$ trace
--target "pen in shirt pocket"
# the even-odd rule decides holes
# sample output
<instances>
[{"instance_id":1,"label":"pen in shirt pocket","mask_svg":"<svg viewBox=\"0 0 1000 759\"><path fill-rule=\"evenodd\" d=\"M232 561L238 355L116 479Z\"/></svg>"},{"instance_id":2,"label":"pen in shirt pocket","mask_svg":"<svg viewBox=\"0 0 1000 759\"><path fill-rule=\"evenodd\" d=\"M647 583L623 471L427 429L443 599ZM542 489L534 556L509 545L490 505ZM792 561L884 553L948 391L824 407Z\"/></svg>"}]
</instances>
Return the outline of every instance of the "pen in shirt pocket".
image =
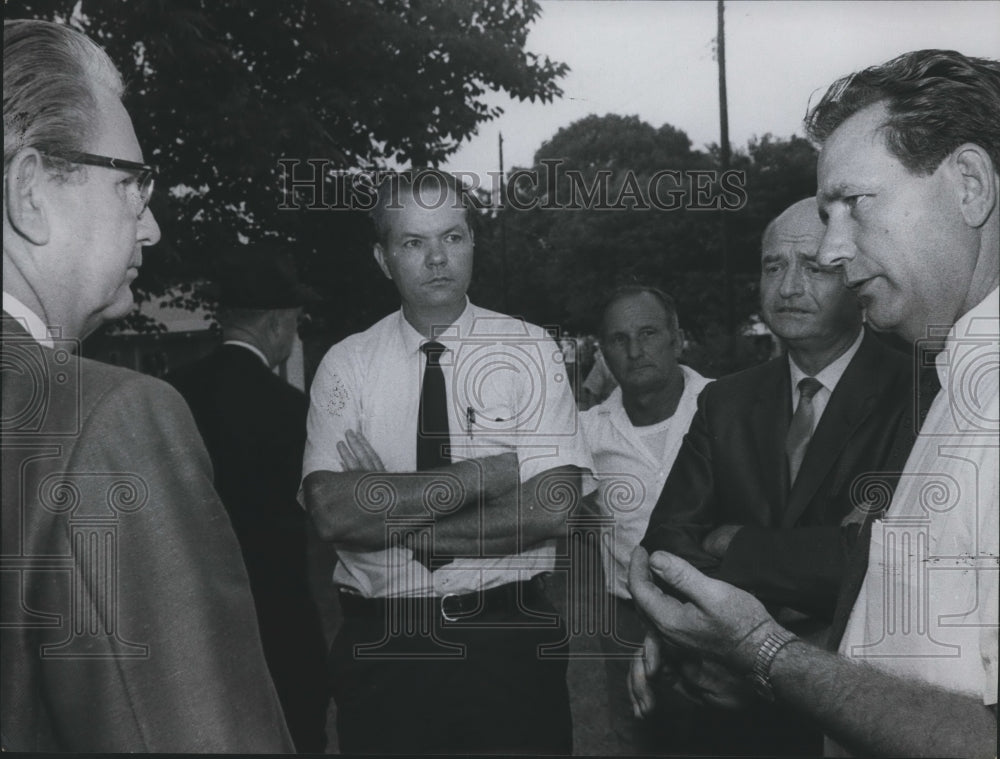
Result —
<instances>
[{"instance_id":1,"label":"pen in shirt pocket","mask_svg":"<svg viewBox=\"0 0 1000 759\"><path fill-rule=\"evenodd\" d=\"M483 417L487 422L502 423L510 422L513 417L501 415L497 410L494 414L489 413L490 409L478 413L471 405L466 407L466 424L467 432L470 436L474 433L478 418Z\"/></svg>"}]
</instances>

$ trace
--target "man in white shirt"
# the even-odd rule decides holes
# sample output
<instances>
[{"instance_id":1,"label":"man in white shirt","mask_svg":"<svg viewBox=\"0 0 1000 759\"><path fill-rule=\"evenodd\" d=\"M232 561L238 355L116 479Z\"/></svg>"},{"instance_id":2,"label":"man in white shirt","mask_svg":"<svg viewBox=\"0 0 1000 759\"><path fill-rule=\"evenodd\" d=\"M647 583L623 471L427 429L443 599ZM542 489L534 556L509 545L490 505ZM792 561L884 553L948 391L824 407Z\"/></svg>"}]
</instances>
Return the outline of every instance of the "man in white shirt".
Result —
<instances>
[{"instance_id":1,"label":"man in white shirt","mask_svg":"<svg viewBox=\"0 0 1000 759\"><path fill-rule=\"evenodd\" d=\"M884 518L874 521L866 574L837 655L808 645L779 625L752 595L706 577L677 556L636 549L630 569L630 589L661 635L677 648L714 659L732 676L748 675L764 698L777 698L819 721L831 740L826 751L909 756L995 756L997 737L998 460L1000 415L998 288L1000 272L1000 62L927 49L910 53L835 82L808 116L809 133L822 144L818 168L818 202L826 230L819 257L824 265L841 265L847 284L859 294L871 322L908 340L945 342L936 362L941 384ZM702 686L720 700L732 691L718 681ZM673 591L667 596L657 587L653 575Z\"/></svg>"},{"instance_id":2,"label":"man in white shirt","mask_svg":"<svg viewBox=\"0 0 1000 759\"><path fill-rule=\"evenodd\" d=\"M465 294L472 276L473 240L466 195L450 178L432 171L392 176L381 186L374 212L376 262L401 293L402 309L332 347L323 360L312 385L302 495L320 535L336 544L339 560L334 576L345 619L330 655L331 682L338 708L338 731L341 751L399 753L570 752L572 739L564 661L544 653L565 638L565 628L541 590L542 575L554 567L555 539L566 534L566 516L578 503L591 460L577 426L576 410L556 344L541 328L470 304Z\"/></svg>"},{"instance_id":3,"label":"man in white shirt","mask_svg":"<svg viewBox=\"0 0 1000 759\"><path fill-rule=\"evenodd\" d=\"M604 402L579 415L594 462L599 491L594 494L600 513L613 520L611 541L603 541L601 554L606 590L602 603L615 622L614 635L601 637L605 645L609 711L618 746L615 753L634 754L657 748L654 740L634 719L625 683L631 655L640 647L645 633L627 588L628 563L633 550L645 532L648 520L695 412L699 393L711 381L676 361L683 341L673 298L655 287L628 284L611 293L602 312L601 341L609 368L618 385Z\"/></svg>"}]
</instances>

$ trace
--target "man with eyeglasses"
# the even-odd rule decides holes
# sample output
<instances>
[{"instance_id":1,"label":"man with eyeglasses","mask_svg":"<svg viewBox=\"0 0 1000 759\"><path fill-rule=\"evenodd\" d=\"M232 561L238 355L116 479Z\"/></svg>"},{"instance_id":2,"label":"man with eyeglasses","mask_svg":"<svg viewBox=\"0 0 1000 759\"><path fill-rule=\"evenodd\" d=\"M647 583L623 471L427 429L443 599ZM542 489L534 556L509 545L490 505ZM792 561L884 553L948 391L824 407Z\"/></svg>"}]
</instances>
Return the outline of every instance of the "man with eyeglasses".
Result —
<instances>
[{"instance_id":1,"label":"man with eyeglasses","mask_svg":"<svg viewBox=\"0 0 1000 759\"><path fill-rule=\"evenodd\" d=\"M159 229L148 207L154 171L145 164L128 114L121 103L122 79L107 55L87 37L63 25L37 21L4 22L4 138L2 508L2 628L2 749L11 751L142 752L285 752L293 749L265 663L246 574L228 517L212 486L211 464L184 400L166 384L143 375L76 357L78 342L103 323L125 316L133 307L132 284L142 263L142 249L159 241Z\"/></svg>"}]
</instances>

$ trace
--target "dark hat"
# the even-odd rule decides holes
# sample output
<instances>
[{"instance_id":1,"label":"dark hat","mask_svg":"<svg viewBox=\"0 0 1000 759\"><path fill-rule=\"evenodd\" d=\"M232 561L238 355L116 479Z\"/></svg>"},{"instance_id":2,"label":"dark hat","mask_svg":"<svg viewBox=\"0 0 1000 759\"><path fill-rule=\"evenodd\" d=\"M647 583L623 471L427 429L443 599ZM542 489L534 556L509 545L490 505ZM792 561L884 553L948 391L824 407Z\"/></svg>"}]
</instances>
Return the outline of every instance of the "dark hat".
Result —
<instances>
[{"instance_id":1,"label":"dark hat","mask_svg":"<svg viewBox=\"0 0 1000 759\"><path fill-rule=\"evenodd\" d=\"M290 253L272 242L260 242L235 247L222 257L215 280L215 290L220 306L230 308L267 309L279 309L300 307L319 300L318 293L299 281L294 261Z\"/></svg>"}]
</instances>

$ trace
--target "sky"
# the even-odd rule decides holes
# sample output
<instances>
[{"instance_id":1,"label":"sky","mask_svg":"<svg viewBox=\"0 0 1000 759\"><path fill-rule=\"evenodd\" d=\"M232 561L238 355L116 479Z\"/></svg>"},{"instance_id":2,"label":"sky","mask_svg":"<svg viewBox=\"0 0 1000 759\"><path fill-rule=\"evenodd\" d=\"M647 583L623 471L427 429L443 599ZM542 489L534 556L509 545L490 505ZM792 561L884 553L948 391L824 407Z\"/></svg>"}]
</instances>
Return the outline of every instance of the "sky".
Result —
<instances>
[{"instance_id":1,"label":"sky","mask_svg":"<svg viewBox=\"0 0 1000 759\"><path fill-rule=\"evenodd\" d=\"M449 171L489 172L498 170L498 133L503 133L505 169L531 165L535 151L560 129L590 114L637 115L657 128L666 122L686 132L697 150L719 140L718 71L714 56L717 17L715 1L659 2L648 0L543 0L543 14L528 34L527 49L570 65L571 72L560 81L565 96L551 104L519 102L496 92L488 100L505 108L504 116L483 125L442 168ZM743 147L752 136L770 132L779 137L804 134L801 125L810 97L818 98L832 81L857 69L882 62L909 50L933 47L955 49L969 55L1000 58L1000 0L936 2L787 0L766 2L728 0L726 4L725 25L730 142L733 148Z\"/></svg>"}]
</instances>

